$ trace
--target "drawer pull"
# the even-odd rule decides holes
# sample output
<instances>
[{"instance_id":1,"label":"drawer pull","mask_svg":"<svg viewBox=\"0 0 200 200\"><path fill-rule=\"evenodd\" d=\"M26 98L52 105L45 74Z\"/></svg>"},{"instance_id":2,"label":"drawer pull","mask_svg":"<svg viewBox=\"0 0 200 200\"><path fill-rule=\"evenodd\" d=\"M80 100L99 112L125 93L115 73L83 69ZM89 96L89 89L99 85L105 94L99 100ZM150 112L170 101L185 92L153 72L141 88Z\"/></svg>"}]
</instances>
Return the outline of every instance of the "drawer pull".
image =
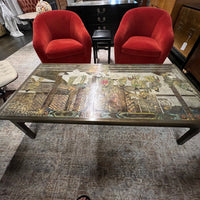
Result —
<instances>
[{"instance_id":1,"label":"drawer pull","mask_svg":"<svg viewBox=\"0 0 200 200\"><path fill-rule=\"evenodd\" d=\"M107 29L106 26L101 26L103 27L99 26L96 28L99 30L106 30Z\"/></svg>"},{"instance_id":2,"label":"drawer pull","mask_svg":"<svg viewBox=\"0 0 200 200\"><path fill-rule=\"evenodd\" d=\"M102 8L102 10L99 8L97 8L97 12L98 14L102 14L105 13L106 9L107 8Z\"/></svg>"},{"instance_id":3,"label":"drawer pull","mask_svg":"<svg viewBox=\"0 0 200 200\"><path fill-rule=\"evenodd\" d=\"M103 17L102 20L99 16L97 19L98 22L102 23L106 21L106 17Z\"/></svg>"}]
</instances>

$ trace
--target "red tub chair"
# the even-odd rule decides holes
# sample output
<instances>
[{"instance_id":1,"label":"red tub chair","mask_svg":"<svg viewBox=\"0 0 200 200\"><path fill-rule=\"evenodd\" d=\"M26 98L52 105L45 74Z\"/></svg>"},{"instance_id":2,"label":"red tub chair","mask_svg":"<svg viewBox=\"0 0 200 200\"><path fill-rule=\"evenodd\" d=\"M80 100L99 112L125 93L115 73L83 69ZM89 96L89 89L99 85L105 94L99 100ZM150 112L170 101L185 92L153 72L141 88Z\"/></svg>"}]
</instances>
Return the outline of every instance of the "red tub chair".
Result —
<instances>
[{"instance_id":1,"label":"red tub chair","mask_svg":"<svg viewBox=\"0 0 200 200\"><path fill-rule=\"evenodd\" d=\"M118 29L115 35L114 40L115 62L117 64L135 64L156 63L160 64L164 62L170 51L173 45L174 37L171 18L169 14L165 11L161 9L157 8L149 7L138 7L130 10L126 12L121 21Z\"/></svg>"},{"instance_id":2,"label":"red tub chair","mask_svg":"<svg viewBox=\"0 0 200 200\"><path fill-rule=\"evenodd\" d=\"M35 19L33 23L33 44L34 48L40 59L42 63L91 63L91 38L82 21L79 16L75 13L71 11L61 10L52 10L54 11L49 11L39 14Z\"/></svg>"}]
</instances>

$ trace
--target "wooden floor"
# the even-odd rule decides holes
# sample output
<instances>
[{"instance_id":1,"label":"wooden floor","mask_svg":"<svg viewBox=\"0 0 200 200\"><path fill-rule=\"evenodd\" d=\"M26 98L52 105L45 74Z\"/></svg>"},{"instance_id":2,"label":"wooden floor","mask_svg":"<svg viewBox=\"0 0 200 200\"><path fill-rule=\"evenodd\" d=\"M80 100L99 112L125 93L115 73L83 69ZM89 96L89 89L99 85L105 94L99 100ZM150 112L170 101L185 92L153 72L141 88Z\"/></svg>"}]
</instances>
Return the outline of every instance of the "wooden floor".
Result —
<instances>
[{"instance_id":1,"label":"wooden floor","mask_svg":"<svg viewBox=\"0 0 200 200\"><path fill-rule=\"evenodd\" d=\"M9 35L9 33L1 37L0 38L0 60L4 60L5 59L18 50L27 44L32 41L32 30L25 30L27 31L23 31L24 36L20 37L13 37Z\"/></svg>"}]
</instances>

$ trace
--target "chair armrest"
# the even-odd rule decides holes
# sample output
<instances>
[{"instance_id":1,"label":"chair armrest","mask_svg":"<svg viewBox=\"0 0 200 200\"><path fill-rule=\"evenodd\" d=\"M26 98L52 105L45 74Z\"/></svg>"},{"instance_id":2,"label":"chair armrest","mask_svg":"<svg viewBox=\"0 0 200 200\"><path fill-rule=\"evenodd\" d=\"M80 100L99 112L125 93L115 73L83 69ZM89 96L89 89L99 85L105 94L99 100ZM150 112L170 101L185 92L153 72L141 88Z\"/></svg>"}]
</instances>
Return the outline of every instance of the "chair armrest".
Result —
<instances>
[{"instance_id":1,"label":"chair armrest","mask_svg":"<svg viewBox=\"0 0 200 200\"><path fill-rule=\"evenodd\" d=\"M91 54L91 47L92 45L91 38L82 21L79 16L75 14L76 15L70 16L73 18L69 21L71 21L70 28L70 37L78 41L82 44L85 49L85 51L84 49L85 54Z\"/></svg>"},{"instance_id":2,"label":"chair armrest","mask_svg":"<svg viewBox=\"0 0 200 200\"><path fill-rule=\"evenodd\" d=\"M133 18L134 18L134 17L130 11L133 11L131 10L127 12L123 17L121 21L117 31L114 38L114 44L121 47L128 39L129 37L133 36L134 32L134 26L135 26L134 24L135 22Z\"/></svg>"},{"instance_id":3,"label":"chair armrest","mask_svg":"<svg viewBox=\"0 0 200 200\"><path fill-rule=\"evenodd\" d=\"M33 22L33 45L35 50L42 62L45 62L46 54L46 50L48 43L52 40L52 36L46 23L44 23L40 21L40 23L38 23L37 18L36 16L36 18Z\"/></svg>"},{"instance_id":4,"label":"chair armrest","mask_svg":"<svg viewBox=\"0 0 200 200\"><path fill-rule=\"evenodd\" d=\"M162 54L166 54L167 57L173 45L174 39L174 35L173 31L172 22L170 17L166 17L164 14L159 20L156 25L152 34L152 38L154 38L156 40L160 47L162 51Z\"/></svg>"},{"instance_id":5,"label":"chair armrest","mask_svg":"<svg viewBox=\"0 0 200 200\"><path fill-rule=\"evenodd\" d=\"M92 44L91 43L91 38L82 21L78 15L76 17L76 15L74 16L70 16L72 17L70 27L70 33L72 38L78 41L83 44L84 43Z\"/></svg>"}]
</instances>

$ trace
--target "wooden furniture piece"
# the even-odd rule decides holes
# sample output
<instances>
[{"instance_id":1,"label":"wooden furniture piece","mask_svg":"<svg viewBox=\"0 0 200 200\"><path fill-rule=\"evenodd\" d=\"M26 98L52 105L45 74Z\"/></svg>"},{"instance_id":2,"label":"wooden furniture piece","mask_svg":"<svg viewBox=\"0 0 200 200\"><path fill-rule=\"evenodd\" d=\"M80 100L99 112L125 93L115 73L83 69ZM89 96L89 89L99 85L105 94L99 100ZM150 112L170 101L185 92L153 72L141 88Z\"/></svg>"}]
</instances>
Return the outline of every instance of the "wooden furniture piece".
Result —
<instances>
[{"instance_id":1,"label":"wooden furniture piece","mask_svg":"<svg viewBox=\"0 0 200 200\"><path fill-rule=\"evenodd\" d=\"M56 0L57 8L59 10L65 10L67 6L67 0Z\"/></svg>"},{"instance_id":2,"label":"wooden furniture piece","mask_svg":"<svg viewBox=\"0 0 200 200\"><path fill-rule=\"evenodd\" d=\"M175 36L174 46L186 59L197 41L200 35L200 8L199 10L193 7L187 6L182 6L182 7L179 14L175 24L174 27L174 38Z\"/></svg>"},{"instance_id":3,"label":"wooden furniture piece","mask_svg":"<svg viewBox=\"0 0 200 200\"><path fill-rule=\"evenodd\" d=\"M111 31L109 30L95 30L92 36L93 49L94 57L94 62L95 64L98 58L98 51L99 49L103 49L108 50L108 64L110 64L110 57L111 41Z\"/></svg>"},{"instance_id":4,"label":"wooden furniture piece","mask_svg":"<svg viewBox=\"0 0 200 200\"><path fill-rule=\"evenodd\" d=\"M199 67L200 61L200 37L199 37L196 43L197 45L195 46L190 58L189 58L184 67L184 70L186 73L189 72L194 76L199 83L200 83L200 65ZM200 87L200 85L197 83L199 87Z\"/></svg>"},{"instance_id":5,"label":"wooden furniture piece","mask_svg":"<svg viewBox=\"0 0 200 200\"><path fill-rule=\"evenodd\" d=\"M192 79L194 78L198 81L193 80L196 85L197 88L200 88L200 66L199 68L200 59L199 54L200 56L200 22L199 24L200 18L200 3L191 3L182 7L181 11L185 18L181 20L181 22L185 22L184 27L185 28L182 32L183 37L187 38L187 44L188 44L183 53L183 51L181 52L184 56L185 57L185 61L183 67L183 69L185 73L189 72L188 76L192 75ZM183 13L182 9L184 9L186 13ZM177 23L181 23L177 19Z\"/></svg>"},{"instance_id":6,"label":"wooden furniture piece","mask_svg":"<svg viewBox=\"0 0 200 200\"><path fill-rule=\"evenodd\" d=\"M155 7L160 8L165 10L171 15L173 24L174 24L179 14L179 12L182 6L186 4L191 3L191 0L150 0L149 5L151 7ZM192 0L192 3L199 3L199 0Z\"/></svg>"},{"instance_id":7,"label":"wooden furniture piece","mask_svg":"<svg viewBox=\"0 0 200 200\"><path fill-rule=\"evenodd\" d=\"M189 3L191 4L184 5L182 6L176 21L174 25L174 31L175 37L174 48L172 49L170 57L173 62L182 69L183 69L185 73L189 72L188 77L190 77L193 82L197 88L200 88L199 86L200 78L199 57L200 41L199 36L200 38L200 3Z\"/></svg>"},{"instance_id":8,"label":"wooden furniture piece","mask_svg":"<svg viewBox=\"0 0 200 200\"><path fill-rule=\"evenodd\" d=\"M197 134L200 130L200 94L186 78L178 68L174 65L112 65L70 64L40 64L24 83L4 105L0 111L0 119L5 120L9 120L22 130L31 138L35 138L36 134L25 125L25 122L57 123L76 124L90 124L140 126L186 127L191 128L184 135L177 140L178 144L182 144Z\"/></svg>"},{"instance_id":9,"label":"wooden furniture piece","mask_svg":"<svg viewBox=\"0 0 200 200\"><path fill-rule=\"evenodd\" d=\"M176 0L172 11L171 14L172 19L173 23L173 25L176 21L180 11L183 5L193 4L196 5L194 4L199 4L199 0L191 0L193 1L189 0Z\"/></svg>"},{"instance_id":10,"label":"wooden furniture piece","mask_svg":"<svg viewBox=\"0 0 200 200\"><path fill-rule=\"evenodd\" d=\"M148 0L137 0L138 4L138 6L147 6L148 2Z\"/></svg>"},{"instance_id":11,"label":"wooden furniture piece","mask_svg":"<svg viewBox=\"0 0 200 200\"><path fill-rule=\"evenodd\" d=\"M127 0L117 1L113 1L112 4L108 1L102 1L83 1L75 3L72 3L67 6L67 10L70 10L75 12L79 15L87 29L91 37L95 30L99 29L104 30L106 30L104 29L111 30L112 41L113 39L116 31L122 18L126 11L132 8L138 7L138 3L136 1L132 1L131 3Z\"/></svg>"},{"instance_id":12,"label":"wooden furniture piece","mask_svg":"<svg viewBox=\"0 0 200 200\"><path fill-rule=\"evenodd\" d=\"M150 7L154 7L159 8L166 10L169 14L171 14L175 4L176 0L169 0L171 1L167 0L150 0L149 5Z\"/></svg>"}]
</instances>

